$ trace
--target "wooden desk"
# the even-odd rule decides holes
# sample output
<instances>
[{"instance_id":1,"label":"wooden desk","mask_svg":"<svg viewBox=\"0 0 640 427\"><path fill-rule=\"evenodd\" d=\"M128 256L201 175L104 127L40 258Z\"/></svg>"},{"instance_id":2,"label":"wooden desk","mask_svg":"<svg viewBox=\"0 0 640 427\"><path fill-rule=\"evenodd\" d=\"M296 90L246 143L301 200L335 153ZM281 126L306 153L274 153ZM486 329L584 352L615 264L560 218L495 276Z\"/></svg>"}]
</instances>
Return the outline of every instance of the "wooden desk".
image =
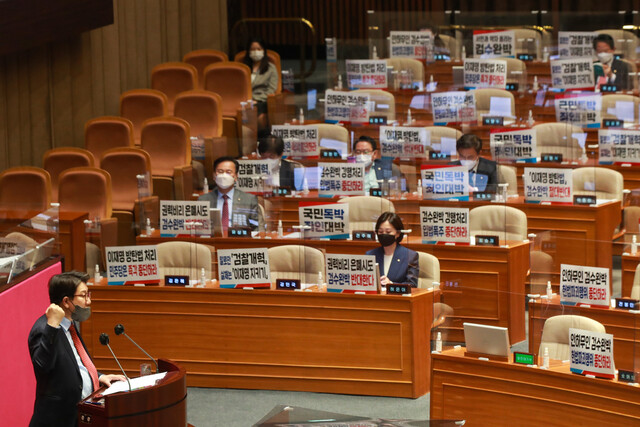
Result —
<instances>
[{"instance_id":1,"label":"wooden desk","mask_svg":"<svg viewBox=\"0 0 640 427\"><path fill-rule=\"evenodd\" d=\"M529 302L529 352L538 354L543 329L546 319L559 315L578 315L587 317L597 321L605 326L606 332L614 335L614 357L616 368L628 370L640 370L640 314L618 309L611 308L607 309L561 305L559 296L555 294L550 303L543 299L537 299L533 302Z\"/></svg>"},{"instance_id":2,"label":"wooden desk","mask_svg":"<svg viewBox=\"0 0 640 427\"><path fill-rule=\"evenodd\" d=\"M277 291L261 291L152 287L92 286L92 317L82 325L83 336L97 368L111 371L117 368L107 348L99 344L99 333L112 331L115 324L122 323L131 337L154 357L170 358L186 369L188 386L302 391L417 398L429 392L430 353L430 327L433 317L434 291L415 290L411 297ZM111 343L125 369L131 373L139 371L139 364L148 361L141 352L124 339L112 335Z\"/></svg>"},{"instance_id":3,"label":"wooden desk","mask_svg":"<svg viewBox=\"0 0 640 427\"><path fill-rule=\"evenodd\" d=\"M549 370L516 365L504 362L484 361L463 356L464 348L432 355L430 419L465 419L468 426L549 426L553 425L622 426L640 425L640 387L632 386L612 380L588 378L570 373L568 364L563 365L555 361Z\"/></svg>"},{"instance_id":4,"label":"wooden desk","mask_svg":"<svg viewBox=\"0 0 640 427\"><path fill-rule=\"evenodd\" d=\"M476 322L509 328L511 342L516 343L525 340L525 294L524 285L529 265L529 243L513 242L507 247L493 247L430 245L422 244L420 238L410 238L406 246L414 250L429 253L437 257L440 263L442 291L442 302L454 308L454 315L447 327L448 340L463 342L462 322ZM270 247L289 244L303 244L315 247L328 253L349 254L363 254L368 250L376 246L376 242L336 240L317 240L241 238L200 238L192 241L213 246L218 249L249 248ZM156 236L150 238L138 237L137 244L156 244L173 239ZM190 240L185 237L179 240Z\"/></svg>"},{"instance_id":5,"label":"wooden desk","mask_svg":"<svg viewBox=\"0 0 640 427\"><path fill-rule=\"evenodd\" d=\"M85 227L84 220L88 219L88 213L72 212L67 212L59 211L59 222L58 239L60 243L60 254L64 256L64 271L69 271L73 270L82 271L86 271L85 258ZM0 211L0 226L3 231L7 231L11 228L35 216L40 212L10 211Z\"/></svg>"}]
</instances>

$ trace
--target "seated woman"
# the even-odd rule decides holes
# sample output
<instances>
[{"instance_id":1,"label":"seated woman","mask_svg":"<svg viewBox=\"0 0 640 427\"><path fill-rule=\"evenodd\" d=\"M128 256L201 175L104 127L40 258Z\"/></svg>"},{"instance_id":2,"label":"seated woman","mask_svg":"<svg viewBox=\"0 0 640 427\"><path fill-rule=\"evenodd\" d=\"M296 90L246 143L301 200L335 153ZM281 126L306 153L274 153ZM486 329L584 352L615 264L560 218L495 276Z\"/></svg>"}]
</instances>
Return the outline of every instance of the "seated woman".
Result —
<instances>
[{"instance_id":1,"label":"seated woman","mask_svg":"<svg viewBox=\"0 0 640 427\"><path fill-rule=\"evenodd\" d=\"M401 218L396 214L392 212L384 212L378 219L375 227L378 240L381 245L381 247L367 251L366 255L375 255L376 261L380 267L381 281L382 285L387 286L392 283L409 284L413 287L417 287L419 271L418 253L399 244L404 235L401 231L404 227Z\"/></svg>"},{"instance_id":2,"label":"seated woman","mask_svg":"<svg viewBox=\"0 0 640 427\"><path fill-rule=\"evenodd\" d=\"M282 158L284 150L284 142L281 137L270 134L265 137L261 138L258 143L258 153L261 159L269 160L269 167L271 183L272 186L289 188L291 190L296 190L301 189L304 171L300 171L297 181L299 185L296 185L296 178L294 170L300 165Z\"/></svg>"},{"instance_id":3,"label":"seated woman","mask_svg":"<svg viewBox=\"0 0 640 427\"><path fill-rule=\"evenodd\" d=\"M267 127L267 99L269 94L272 94L276 92L279 77L275 65L269 62L265 44L262 39L255 37L250 40L245 51L246 53L242 61L245 64L252 70L251 78L252 88L252 99L257 102L258 124L258 131L264 131Z\"/></svg>"}]
</instances>

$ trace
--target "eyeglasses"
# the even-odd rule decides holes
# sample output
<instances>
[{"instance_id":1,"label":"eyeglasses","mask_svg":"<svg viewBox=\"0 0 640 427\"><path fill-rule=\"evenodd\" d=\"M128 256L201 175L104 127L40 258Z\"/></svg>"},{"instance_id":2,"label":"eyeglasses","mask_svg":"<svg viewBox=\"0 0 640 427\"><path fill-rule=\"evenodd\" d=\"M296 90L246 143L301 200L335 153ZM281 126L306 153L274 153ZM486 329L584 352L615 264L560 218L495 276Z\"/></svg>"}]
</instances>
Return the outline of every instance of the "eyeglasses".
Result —
<instances>
[{"instance_id":1,"label":"eyeglasses","mask_svg":"<svg viewBox=\"0 0 640 427\"><path fill-rule=\"evenodd\" d=\"M85 301L91 299L91 292L86 292L88 293L79 294L75 294L74 297L81 297L85 299Z\"/></svg>"}]
</instances>

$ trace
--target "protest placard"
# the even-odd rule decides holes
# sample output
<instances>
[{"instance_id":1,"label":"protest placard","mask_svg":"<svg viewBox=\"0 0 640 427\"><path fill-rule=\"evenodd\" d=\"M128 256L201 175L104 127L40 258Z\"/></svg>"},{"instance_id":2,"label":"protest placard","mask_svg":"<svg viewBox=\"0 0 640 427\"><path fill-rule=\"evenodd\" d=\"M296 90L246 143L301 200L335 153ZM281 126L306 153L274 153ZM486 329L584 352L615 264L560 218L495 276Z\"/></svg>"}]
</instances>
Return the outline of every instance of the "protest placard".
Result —
<instances>
[{"instance_id":1,"label":"protest placard","mask_svg":"<svg viewBox=\"0 0 640 427\"><path fill-rule=\"evenodd\" d=\"M525 168L523 177L524 183L524 193L525 201L530 202L572 203L572 170L560 168Z\"/></svg>"},{"instance_id":2,"label":"protest placard","mask_svg":"<svg viewBox=\"0 0 640 427\"><path fill-rule=\"evenodd\" d=\"M515 38L514 31L475 30L473 33L473 56L476 58L514 57L515 57Z\"/></svg>"},{"instance_id":3,"label":"protest placard","mask_svg":"<svg viewBox=\"0 0 640 427\"><path fill-rule=\"evenodd\" d=\"M279 136L284 140L285 145L284 149L283 156L297 158L315 158L319 156L320 148L318 138L318 125L272 125L271 134Z\"/></svg>"},{"instance_id":4,"label":"protest placard","mask_svg":"<svg viewBox=\"0 0 640 427\"><path fill-rule=\"evenodd\" d=\"M437 200L441 199L448 200L469 200L469 173L465 166L443 166L421 165L421 174L423 193L423 198Z\"/></svg>"},{"instance_id":5,"label":"protest placard","mask_svg":"<svg viewBox=\"0 0 640 427\"><path fill-rule=\"evenodd\" d=\"M421 229L423 243L428 244L442 242L449 242L470 243L469 218L469 208L439 207L420 207Z\"/></svg>"},{"instance_id":6,"label":"protest placard","mask_svg":"<svg viewBox=\"0 0 640 427\"><path fill-rule=\"evenodd\" d=\"M260 288L271 288L270 268L267 248L251 248L247 249L217 249L219 283L221 288L243 288L247 287Z\"/></svg>"},{"instance_id":7,"label":"protest placard","mask_svg":"<svg viewBox=\"0 0 640 427\"><path fill-rule=\"evenodd\" d=\"M596 35L594 32L576 32L558 31L558 53L561 58L591 58L593 55L593 40Z\"/></svg>"},{"instance_id":8,"label":"protest placard","mask_svg":"<svg viewBox=\"0 0 640 427\"><path fill-rule=\"evenodd\" d=\"M537 156L536 141L536 132L531 129L511 130L499 129L497 130L492 130L490 136L490 146L492 158L498 161L514 161L523 160L528 161L535 160Z\"/></svg>"},{"instance_id":9,"label":"protest placard","mask_svg":"<svg viewBox=\"0 0 640 427\"><path fill-rule=\"evenodd\" d=\"M507 70L506 61L495 59L464 59L464 86L470 88L499 88L506 89Z\"/></svg>"},{"instance_id":10,"label":"protest placard","mask_svg":"<svg viewBox=\"0 0 640 427\"><path fill-rule=\"evenodd\" d=\"M383 157L420 158L425 158L427 148L430 144L430 132L423 127L385 126L381 126L379 132L379 137L381 153Z\"/></svg>"},{"instance_id":11,"label":"protest placard","mask_svg":"<svg viewBox=\"0 0 640 427\"><path fill-rule=\"evenodd\" d=\"M130 246L108 247L105 250L107 265L107 277L109 285L154 284L158 284L161 280L159 274L157 248L155 245L140 245L138 246Z\"/></svg>"},{"instance_id":12,"label":"protest placard","mask_svg":"<svg viewBox=\"0 0 640 427\"><path fill-rule=\"evenodd\" d=\"M610 282L609 269L606 268L561 264L560 299L562 304L569 305L585 304L593 306L608 308L610 304Z\"/></svg>"},{"instance_id":13,"label":"protest placard","mask_svg":"<svg viewBox=\"0 0 640 427\"><path fill-rule=\"evenodd\" d=\"M363 163L333 163L319 162L318 165L320 177L319 188L319 196L324 197L332 197L335 195L349 196L347 195L365 195L364 184L364 172L365 168Z\"/></svg>"},{"instance_id":14,"label":"protest placard","mask_svg":"<svg viewBox=\"0 0 640 427\"><path fill-rule=\"evenodd\" d=\"M615 368L613 348L613 335L609 334L571 328L570 327L569 332L570 358L570 371L582 375L592 375L601 378L611 379L615 378Z\"/></svg>"},{"instance_id":15,"label":"protest placard","mask_svg":"<svg viewBox=\"0 0 640 427\"><path fill-rule=\"evenodd\" d=\"M325 93L325 120L329 121L348 122L357 122L364 123L368 122L369 118L370 98L369 94L327 90Z\"/></svg>"},{"instance_id":16,"label":"protest placard","mask_svg":"<svg viewBox=\"0 0 640 427\"><path fill-rule=\"evenodd\" d=\"M593 63L591 58L570 58L564 59L551 60L552 87L563 89L582 89L586 88L591 89L595 86L594 78Z\"/></svg>"},{"instance_id":17,"label":"protest placard","mask_svg":"<svg viewBox=\"0 0 640 427\"><path fill-rule=\"evenodd\" d=\"M331 292L352 293L356 292L373 293L377 293L376 276L376 259L374 255L326 254L327 291Z\"/></svg>"},{"instance_id":18,"label":"protest placard","mask_svg":"<svg viewBox=\"0 0 640 427\"><path fill-rule=\"evenodd\" d=\"M387 65L385 60L375 59L371 59L369 60L346 60L346 67L348 86L353 89L368 88L387 88Z\"/></svg>"},{"instance_id":19,"label":"protest placard","mask_svg":"<svg viewBox=\"0 0 640 427\"><path fill-rule=\"evenodd\" d=\"M601 129L598 131L599 145L599 161L601 164L614 163L623 163L640 164L640 131L636 130L608 129Z\"/></svg>"},{"instance_id":20,"label":"protest placard","mask_svg":"<svg viewBox=\"0 0 640 427\"><path fill-rule=\"evenodd\" d=\"M556 116L556 121L570 123L578 126L589 127L600 127L601 121L601 113L602 95L599 93L564 93L562 94L557 94L554 101Z\"/></svg>"},{"instance_id":21,"label":"protest placard","mask_svg":"<svg viewBox=\"0 0 640 427\"><path fill-rule=\"evenodd\" d=\"M390 31L389 41L390 45L390 57L402 57L431 60L433 49L433 39L431 31Z\"/></svg>"},{"instance_id":22,"label":"protest placard","mask_svg":"<svg viewBox=\"0 0 640 427\"><path fill-rule=\"evenodd\" d=\"M301 202L299 205L299 224L305 226L309 227L304 233L305 238L347 239L349 236L349 205L346 203L329 203L307 202Z\"/></svg>"},{"instance_id":23,"label":"protest placard","mask_svg":"<svg viewBox=\"0 0 640 427\"><path fill-rule=\"evenodd\" d=\"M433 93L431 96L431 103L434 123L439 124L446 124L462 122L475 122L477 119L475 99L474 93L469 91L450 91L452 92Z\"/></svg>"},{"instance_id":24,"label":"protest placard","mask_svg":"<svg viewBox=\"0 0 640 427\"><path fill-rule=\"evenodd\" d=\"M237 176L236 188L242 191L254 194L260 194L267 190L267 186L273 184L269 182L270 171L269 170L269 162L266 160L243 160L238 160L239 166Z\"/></svg>"},{"instance_id":25,"label":"protest placard","mask_svg":"<svg viewBox=\"0 0 640 427\"><path fill-rule=\"evenodd\" d=\"M182 201L160 200L160 233L162 237L188 236L195 235L211 235L211 225L209 212L210 204L208 201Z\"/></svg>"}]
</instances>

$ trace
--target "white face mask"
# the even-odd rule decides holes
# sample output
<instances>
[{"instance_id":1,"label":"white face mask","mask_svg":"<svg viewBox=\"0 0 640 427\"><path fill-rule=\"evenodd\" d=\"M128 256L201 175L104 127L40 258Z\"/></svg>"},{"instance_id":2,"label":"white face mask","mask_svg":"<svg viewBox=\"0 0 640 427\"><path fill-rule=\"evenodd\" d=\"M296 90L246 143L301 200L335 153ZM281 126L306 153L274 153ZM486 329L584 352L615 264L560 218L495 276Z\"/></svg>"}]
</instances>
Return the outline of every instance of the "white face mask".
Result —
<instances>
[{"instance_id":1,"label":"white face mask","mask_svg":"<svg viewBox=\"0 0 640 427\"><path fill-rule=\"evenodd\" d=\"M230 174L225 173L216 175L215 181L217 186L222 189L225 190L233 186L235 182L235 180Z\"/></svg>"},{"instance_id":2,"label":"white face mask","mask_svg":"<svg viewBox=\"0 0 640 427\"><path fill-rule=\"evenodd\" d=\"M252 50L254 51L250 51L250 58L255 62L257 62L263 59L264 55L264 51L262 50Z\"/></svg>"},{"instance_id":3,"label":"white face mask","mask_svg":"<svg viewBox=\"0 0 640 427\"><path fill-rule=\"evenodd\" d=\"M461 165L466 167L469 171L473 169L475 166L477 162L477 160L473 160L461 159L460 161Z\"/></svg>"},{"instance_id":4,"label":"white face mask","mask_svg":"<svg viewBox=\"0 0 640 427\"><path fill-rule=\"evenodd\" d=\"M370 154L359 154L357 155L356 156L356 162L359 163L363 163L365 166L365 168L371 166L372 162L372 155Z\"/></svg>"},{"instance_id":5,"label":"white face mask","mask_svg":"<svg viewBox=\"0 0 640 427\"><path fill-rule=\"evenodd\" d=\"M608 63L612 62L613 58L613 54L609 52L601 52L597 54L597 56L600 62L604 64L608 64Z\"/></svg>"}]
</instances>

